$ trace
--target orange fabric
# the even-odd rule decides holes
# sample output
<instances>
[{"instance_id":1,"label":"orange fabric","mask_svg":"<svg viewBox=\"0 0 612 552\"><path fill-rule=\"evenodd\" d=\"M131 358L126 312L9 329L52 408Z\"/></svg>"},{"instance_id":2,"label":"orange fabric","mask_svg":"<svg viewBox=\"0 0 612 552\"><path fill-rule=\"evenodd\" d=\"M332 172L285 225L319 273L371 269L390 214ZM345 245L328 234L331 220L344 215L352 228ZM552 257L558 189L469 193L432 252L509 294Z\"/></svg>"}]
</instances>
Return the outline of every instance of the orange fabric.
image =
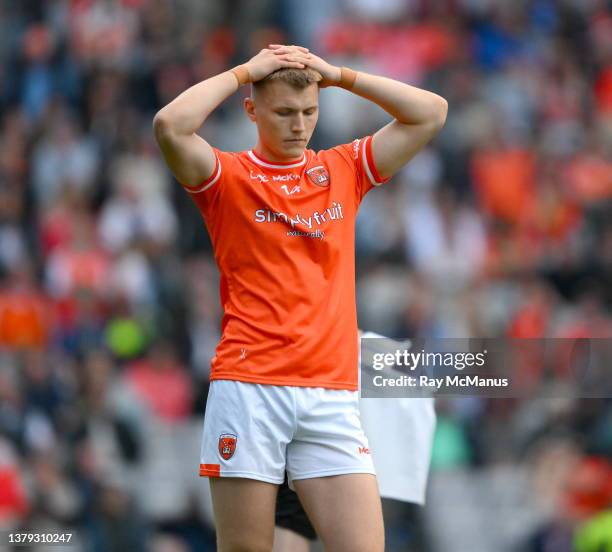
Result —
<instances>
[{"instance_id":1,"label":"orange fabric","mask_svg":"<svg viewBox=\"0 0 612 552\"><path fill-rule=\"evenodd\" d=\"M475 154L472 160L472 174L474 179L475 189L481 207L488 213L503 220L513 223L518 222L523 211L528 208L533 196L535 173L534 155L526 150L515 149L502 151L483 151Z\"/></svg>"},{"instance_id":2,"label":"orange fabric","mask_svg":"<svg viewBox=\"0 0 612 552\"><path fill-rule=\"evenodd\" d=\"M384 182L375 170L371 149L371 136L318 153L308 149L300 161L282 164L262 160L252 152L229 153L214 149L218 159L211 178L197 187L186 188L203 215L210 235L221 276L220 294L223 308L222 336L212 363L210 380L225 379L264 384L301 386L357 390L357 327L355 298L354 227L357 209L364 195L375 185Z\"/></svg>"},{"instance_id":3,"label":"orange fabric","mask_svg":"<svg viewBox=\"0 0 612 552\"><path fill-rule=\"evenodd\" d=\"M200 464L199 475L205 477L220 477L220 464Z\"/></svg>"},{"instance_id":4,"label":"orange fabric","mask_svg":"<svg viewBox=\"0 0 612 552\"><path fill-rule=\"evenodd\" d=\"M34 291L26 290L16 290L0 294L0 346L6 346L10 348L43 348L47 343L50 330L50 312L48 303L43 296Z\"/></svg>"}]
</instances>

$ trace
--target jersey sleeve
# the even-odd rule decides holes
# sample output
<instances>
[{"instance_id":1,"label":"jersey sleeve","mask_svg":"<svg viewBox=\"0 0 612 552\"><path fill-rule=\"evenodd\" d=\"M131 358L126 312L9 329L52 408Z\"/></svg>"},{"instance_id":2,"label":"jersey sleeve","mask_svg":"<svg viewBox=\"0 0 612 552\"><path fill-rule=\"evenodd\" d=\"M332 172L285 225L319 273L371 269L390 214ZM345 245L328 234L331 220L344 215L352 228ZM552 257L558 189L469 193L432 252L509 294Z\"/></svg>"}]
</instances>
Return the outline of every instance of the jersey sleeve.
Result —
<instances>
[{"instance_id":1,"label":"jersey sleeve","mask_svg":"<svg viewBox=\"0 0 612 552\"><path fill-rule=\"evenodd\" d=\"M355 175L357 203L360 203L363 198L370 190L387 182L391 178L382 178L378 172L373 158L372 147L372 136L370 135L362 138L357 139L350 143L340 145L330 149L342 157L351 167Z\"/></svg>"},{"instance_id":2,"label":"jersey sleeve","mask_svg":"<svg viewBox=\"0 0 612 552\"><path fill-rule=\"evenodd\" d=\"M229 152L225 152L213 147L213 151L215 155L215 167L210 177L199 184L195 186L188 186L180 184L189 195L200 211L207 218L212 215L222 198L228 180L233 171L235 162L233 153Z\"/></svg>"}]
</instances>

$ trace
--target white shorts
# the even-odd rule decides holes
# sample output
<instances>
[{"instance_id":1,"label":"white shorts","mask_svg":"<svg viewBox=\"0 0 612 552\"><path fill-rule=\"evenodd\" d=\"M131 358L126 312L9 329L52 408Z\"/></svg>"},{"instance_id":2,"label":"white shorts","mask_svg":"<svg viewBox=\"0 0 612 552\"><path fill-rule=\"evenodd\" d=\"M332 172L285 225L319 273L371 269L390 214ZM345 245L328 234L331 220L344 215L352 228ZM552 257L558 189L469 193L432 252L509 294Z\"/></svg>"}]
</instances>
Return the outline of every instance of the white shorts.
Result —
<instances>
[{"instance_id":1,"label":"white shorts","mask_svg":"<svg viewBox=\"0 0 612 552\"><path fill-rule=\"evenodd\" d=\"M361 426L358 404L358 395L356 391L290 386L278 386L248 383L230 380L214 380L210 386L204 422L199 475L209 477L243 477L278 484L282 484L286 471L290 487L295 480L354 473L375 473L367 439Z\"/></svg>"}]
</instances>

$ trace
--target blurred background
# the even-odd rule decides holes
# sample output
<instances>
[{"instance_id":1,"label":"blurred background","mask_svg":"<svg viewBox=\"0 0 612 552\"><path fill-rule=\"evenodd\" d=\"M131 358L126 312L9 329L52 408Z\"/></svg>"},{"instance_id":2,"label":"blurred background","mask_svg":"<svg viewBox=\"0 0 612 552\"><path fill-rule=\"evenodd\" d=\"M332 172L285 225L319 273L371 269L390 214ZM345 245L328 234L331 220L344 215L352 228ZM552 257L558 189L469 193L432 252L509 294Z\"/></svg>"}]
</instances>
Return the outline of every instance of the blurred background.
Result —
<instances>
[{"instance_id":1,"label":"blurred background","mask_svg":"<svg viewBox=\"0 0 612 552\"><path fill-rule=\"evenodd\" d=\"M359 327L394 337L612 337L612 5L605 0L56 0L0 0L0 493L0 529L74 529L79 533L75 550L181 552L215 550L207 481L197 475L209 366L220 332L218 277L208 237L195 205L165 169L150 128L155 112L189 86L243 62L271 42L305 45L332 63L388 76L434 91L449 100L449 117L441 135L385 186L366 196L357 226ZM582 552L612 550L612 400L579 398L555 399L440 399L427 507L416 513L398 506L387 513L388 550L444 552ZM321 92L321 116L310 148L326 148L371 133L390 120L380 109L340 89ZM241 110L246 86L216 110L201 132L216 147L237 151L255 145L255 129Z\"/></svg>"}]
</instances>

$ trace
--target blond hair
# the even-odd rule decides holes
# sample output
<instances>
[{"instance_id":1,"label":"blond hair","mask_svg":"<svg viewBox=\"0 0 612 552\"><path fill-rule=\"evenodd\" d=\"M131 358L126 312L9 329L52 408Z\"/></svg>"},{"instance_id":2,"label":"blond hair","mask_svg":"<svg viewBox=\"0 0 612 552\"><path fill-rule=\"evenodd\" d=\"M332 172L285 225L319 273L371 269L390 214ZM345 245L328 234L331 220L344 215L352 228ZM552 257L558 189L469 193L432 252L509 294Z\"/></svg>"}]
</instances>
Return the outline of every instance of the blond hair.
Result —
<instances>
[{"instance_id":1,"label":"blond hair","mask_svg":"<svg viewBox=\"0 0 612 552\"><path fill-rule=\"evenodd\" d=\"M283 82L297 89L303 89L322 80L322 77L320 73L312 69L308 68L301 69L297 68L282 68L273 72L264 78L254 83L252 83L253 89L259 90L268 83L273 82Z\"/></svg>"}]
</instances>

